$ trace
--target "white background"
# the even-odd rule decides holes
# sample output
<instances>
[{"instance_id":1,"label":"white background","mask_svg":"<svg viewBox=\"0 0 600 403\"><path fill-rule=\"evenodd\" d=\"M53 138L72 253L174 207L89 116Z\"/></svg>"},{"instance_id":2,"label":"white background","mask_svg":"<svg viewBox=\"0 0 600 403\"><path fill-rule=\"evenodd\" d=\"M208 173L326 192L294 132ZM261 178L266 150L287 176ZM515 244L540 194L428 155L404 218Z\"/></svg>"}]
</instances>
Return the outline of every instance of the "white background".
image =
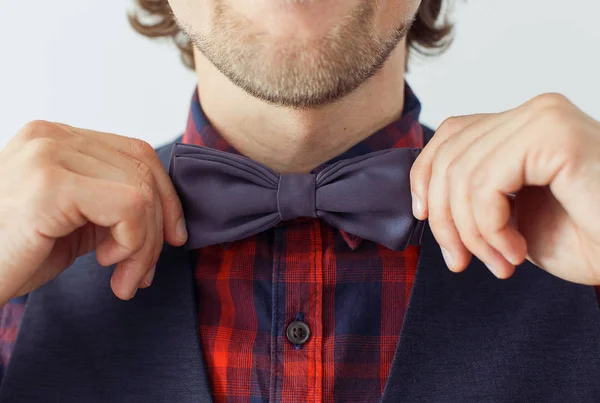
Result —
<instances>
[{"instance_id":1,"label":"white background","mask_svg":"<svg viewBox=\"0 0 600 403\"><path fill-rule=\"evenodd\" d=\"M194 74L186 70L179 61L178 52L168 41L153 42L136 34L128 25L125 13L132 8L130 1L102 0L0 0L0 148L26 123L34 118L60 121L77 126L142 138L157 146L171 139L183 131L195 82ZM598 24L600 0L458 0L453 17L457 24L455 41L450 51L443 56L431 59L412 59L408 80L424 104L423 121L434 126L450 115L499 111L513 107L542 92L555 91L562 92L593 117L600 120L600 30Z\"/></svg>"}]
</instances>

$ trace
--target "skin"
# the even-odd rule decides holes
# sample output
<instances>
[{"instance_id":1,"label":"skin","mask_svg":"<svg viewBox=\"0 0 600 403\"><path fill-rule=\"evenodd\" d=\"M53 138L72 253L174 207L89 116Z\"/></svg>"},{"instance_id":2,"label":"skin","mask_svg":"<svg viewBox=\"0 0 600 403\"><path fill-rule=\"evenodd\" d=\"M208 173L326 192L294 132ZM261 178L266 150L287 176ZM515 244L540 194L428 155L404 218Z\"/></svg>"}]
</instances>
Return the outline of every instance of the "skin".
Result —
<instances>
[{"instance_id":1,"label":"skin","mask_svg":"<svg viewBox=\"0 0 600 403\"><path fill-rule=\"evenodd\" d=\"M407 57L404 35L419 6L419 0L324 0L320 1L248 0L169 0L180 25L195 42L199 95L206 115L223 136L242 153L282 173L305 172L339 154L400 117L403 106L404 65ZM509 278L516 265L528 259L549 272L567 280L587 284L600 284L600 211L600 125L559 94L544 94L510 111L495 114L455 117L445 120L410 172L415 217L428 220L452 271L463 271L474 254L499 278ZM77 257L94 250L100 265L117 265L111 280L112 291L121 299L133 298L138 288L151 285L163 241L180 247L187 239L181 206L171 183L151 146L141 140L36 120L25 125L0 153L0 303L38 288L68 267Z\"/></svg>"},{"instance_id":2,"label":"skin","mask_svg":"<svg viewBox=\"0 0 600 403\"><path fill-rule=\"evenodd\" d=\"M170 4L181 26L199 48L195 54L200 99L207 117L228 142L244 154L282 173L307 172L321 163L339 154L400 117L404 105L403 93L406 50L404 32L416 14L420 1L414 0L338 0L314 1L249 0L169 0ZM335 85L343 82L347 91L335 92ZM244 88L231 80L241 77ZM386 56L385 63L378 68L376 62ZM397 44L390 54L387 43ZM370 51L357 52L361 44ZM235 114L231 113L231 105L235 105ZM279 81L291 82L288 87ZM365 73L356 77L357 70Z\"/></svg>"},{"instance_id":3,"label":"skin","mask_svg":"<svg viewBox=\"0 0 600 403\"><path fill-rule=\"evenodd\" d=\"M96 132L43 121L34 121L25 125L0 153L0 225L0 305L12 297L28 293L52 279L73 263L75 258L95 249L98 263L107 266L117 264L111 280L112 289L119 298L126 299L132 298L138 287L148 287L152 281L154 270L164 239L172 245L182 245L187 238L181 205L170 180L152 147L143 141L112 134Z\"/></svg>"},{"instance_id":4,"label":"skin","mask_svg":"<svg viewBox=\"0 0 600 403\"><path fill-rule=\"evenodd\" d=\"M221 68L240 59L240 46L235 47L235 38L260 38L258 60L271 60L269 71L252 70L263 76L246 78L263 84L254 90L256 98L234 84L200 52L196 52L201 100L208 117L230 142L245 154L281 172L307 171L345 150L400 117L403 105L405 50L404 32L420 4L417 0L404 1L380 0L377 8L361 12L372 3L368 0L290 1L259 0L222 2L223 14L237 18L221 20L232 23L241 17L242 29L220 38L238 51L220 63ZM118 264L110 281L115 295L122 299L131 299L139 287L148 287L153 279L156 262L164 241L176 246L183 245L187 237L180 203L165 172L150 145L140 140L114 134L96 132L43 121L27 123L0 153L0 178L10 178L0 182L0 305L15 296L30 292L59 274L79 256L95 250L99 263L106 266ZM174 14L192 28L194 37L214 25L214 2L208 0L172 1ZM267 78L276 75L307 84L304 91L286 94L291 88L274 88ZM356 64L356 45L347 34L368 32L372 42L364 42L372 52L361 56L362 63ZM347 77L343 92L332 92L332 81L349 68L362 73ZM250 55L258 46L243 40L241 50ZM279 93L280 105L264 100L269 93ZM236 119L231 119L231 105L236 105ZM294 58L293 53L305 54L305 59ZM290 71L291 62L300 68Z\"/></svg>"},{"instance_id":5,"label":"skin","mask_svg":"<svg viewBox=\"0 0 600 403\"><path fill-rule=\"evenodd\" d=\"M430 225L451 270L458 272L465 270L473 254L482 260L498 278L508 278L515 272L515 266L527 259L552 274L569 281L590 285L600 285L600 158L600 123L585 114L561 94L543 94L514 109L502 113L456 117L446 120L437 131L433 139L416 161L411 171L411 182L415 216L420 219L429 218Z\"/></svg>"}]
</instances>

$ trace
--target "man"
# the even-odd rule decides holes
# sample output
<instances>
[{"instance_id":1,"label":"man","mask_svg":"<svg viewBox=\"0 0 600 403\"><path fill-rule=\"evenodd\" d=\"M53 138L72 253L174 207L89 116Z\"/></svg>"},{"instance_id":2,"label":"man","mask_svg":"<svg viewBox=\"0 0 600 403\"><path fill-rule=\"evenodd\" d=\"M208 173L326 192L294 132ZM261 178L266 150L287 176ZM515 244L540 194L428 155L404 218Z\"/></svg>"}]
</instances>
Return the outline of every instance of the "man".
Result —
<instances>
[{"instance_id":1,"label":"man","mask_svg":"<svg viewBox=\"0 0 600 403\"><path fill-rule=\"evenodd\" d=\"M8 331L3 334L5 365L0 402L206 402L210 401L495 402L600 401L600 310L592 287L600 282L600 125L558 94L544 94L507 112L450 118L434 133L419 124L420 103L403 80L408 46L436 47L444 44L450 28L437 26L442 0L318 1L139 0L139 5L155 17L149 25L133 17L135 28L150 36L174 36L199 78L183 142L152 150L144 141L47 122L29 122L0 153L0 302L27 294L24 313L23 298L9 302L3 312L4 329L20 327L18 337Z\"/></svg>"}]
</instances>

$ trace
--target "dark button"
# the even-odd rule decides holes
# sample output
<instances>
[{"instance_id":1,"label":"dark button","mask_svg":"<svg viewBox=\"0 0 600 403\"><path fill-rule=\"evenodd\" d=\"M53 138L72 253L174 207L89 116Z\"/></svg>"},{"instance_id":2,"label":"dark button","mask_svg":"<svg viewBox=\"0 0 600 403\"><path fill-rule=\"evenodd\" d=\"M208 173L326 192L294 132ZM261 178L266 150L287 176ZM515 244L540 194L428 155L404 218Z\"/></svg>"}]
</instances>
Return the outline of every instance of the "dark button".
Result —
<instances>
[{"instance_id":1,"label":"dark button","mask_svg":"<svg viewBox=\"0 0 600 403\"><path fill-rule=\"evenodd\" d=\"M286 333L287 338L292 344L297 345L303 345L307 341L310 336L310 328L305 322L301 321L293 321L288 327Z\"/></svg>"}]
</instances>

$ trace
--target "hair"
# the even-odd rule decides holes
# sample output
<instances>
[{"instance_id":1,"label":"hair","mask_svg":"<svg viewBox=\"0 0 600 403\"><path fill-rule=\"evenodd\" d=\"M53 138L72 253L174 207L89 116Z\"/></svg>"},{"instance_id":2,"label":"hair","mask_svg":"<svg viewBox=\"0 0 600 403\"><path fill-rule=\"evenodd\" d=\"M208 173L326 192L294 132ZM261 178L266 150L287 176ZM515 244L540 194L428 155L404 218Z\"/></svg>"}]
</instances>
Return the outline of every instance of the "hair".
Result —
<instances>
[{"instance_id":1,"label":"hair","mask_svg":"<svg viewBox=\"0 0 600 403\"><path fill-rule=\"evenodd\" d=\"M178 26L170 6L167 0L136 0L137 7L134 12L128 15L131 25L138 33L150 38L171 38L181 52L181 59L186 66L191 69L195 68L192 43L187 36ZM453 26L447 19L444 6L448 7L447 0L423 0L414 21L407 35L407 47L414 50L423 55L433 55L443 52L451 43Z\"/></svg>"}]
</instances>

